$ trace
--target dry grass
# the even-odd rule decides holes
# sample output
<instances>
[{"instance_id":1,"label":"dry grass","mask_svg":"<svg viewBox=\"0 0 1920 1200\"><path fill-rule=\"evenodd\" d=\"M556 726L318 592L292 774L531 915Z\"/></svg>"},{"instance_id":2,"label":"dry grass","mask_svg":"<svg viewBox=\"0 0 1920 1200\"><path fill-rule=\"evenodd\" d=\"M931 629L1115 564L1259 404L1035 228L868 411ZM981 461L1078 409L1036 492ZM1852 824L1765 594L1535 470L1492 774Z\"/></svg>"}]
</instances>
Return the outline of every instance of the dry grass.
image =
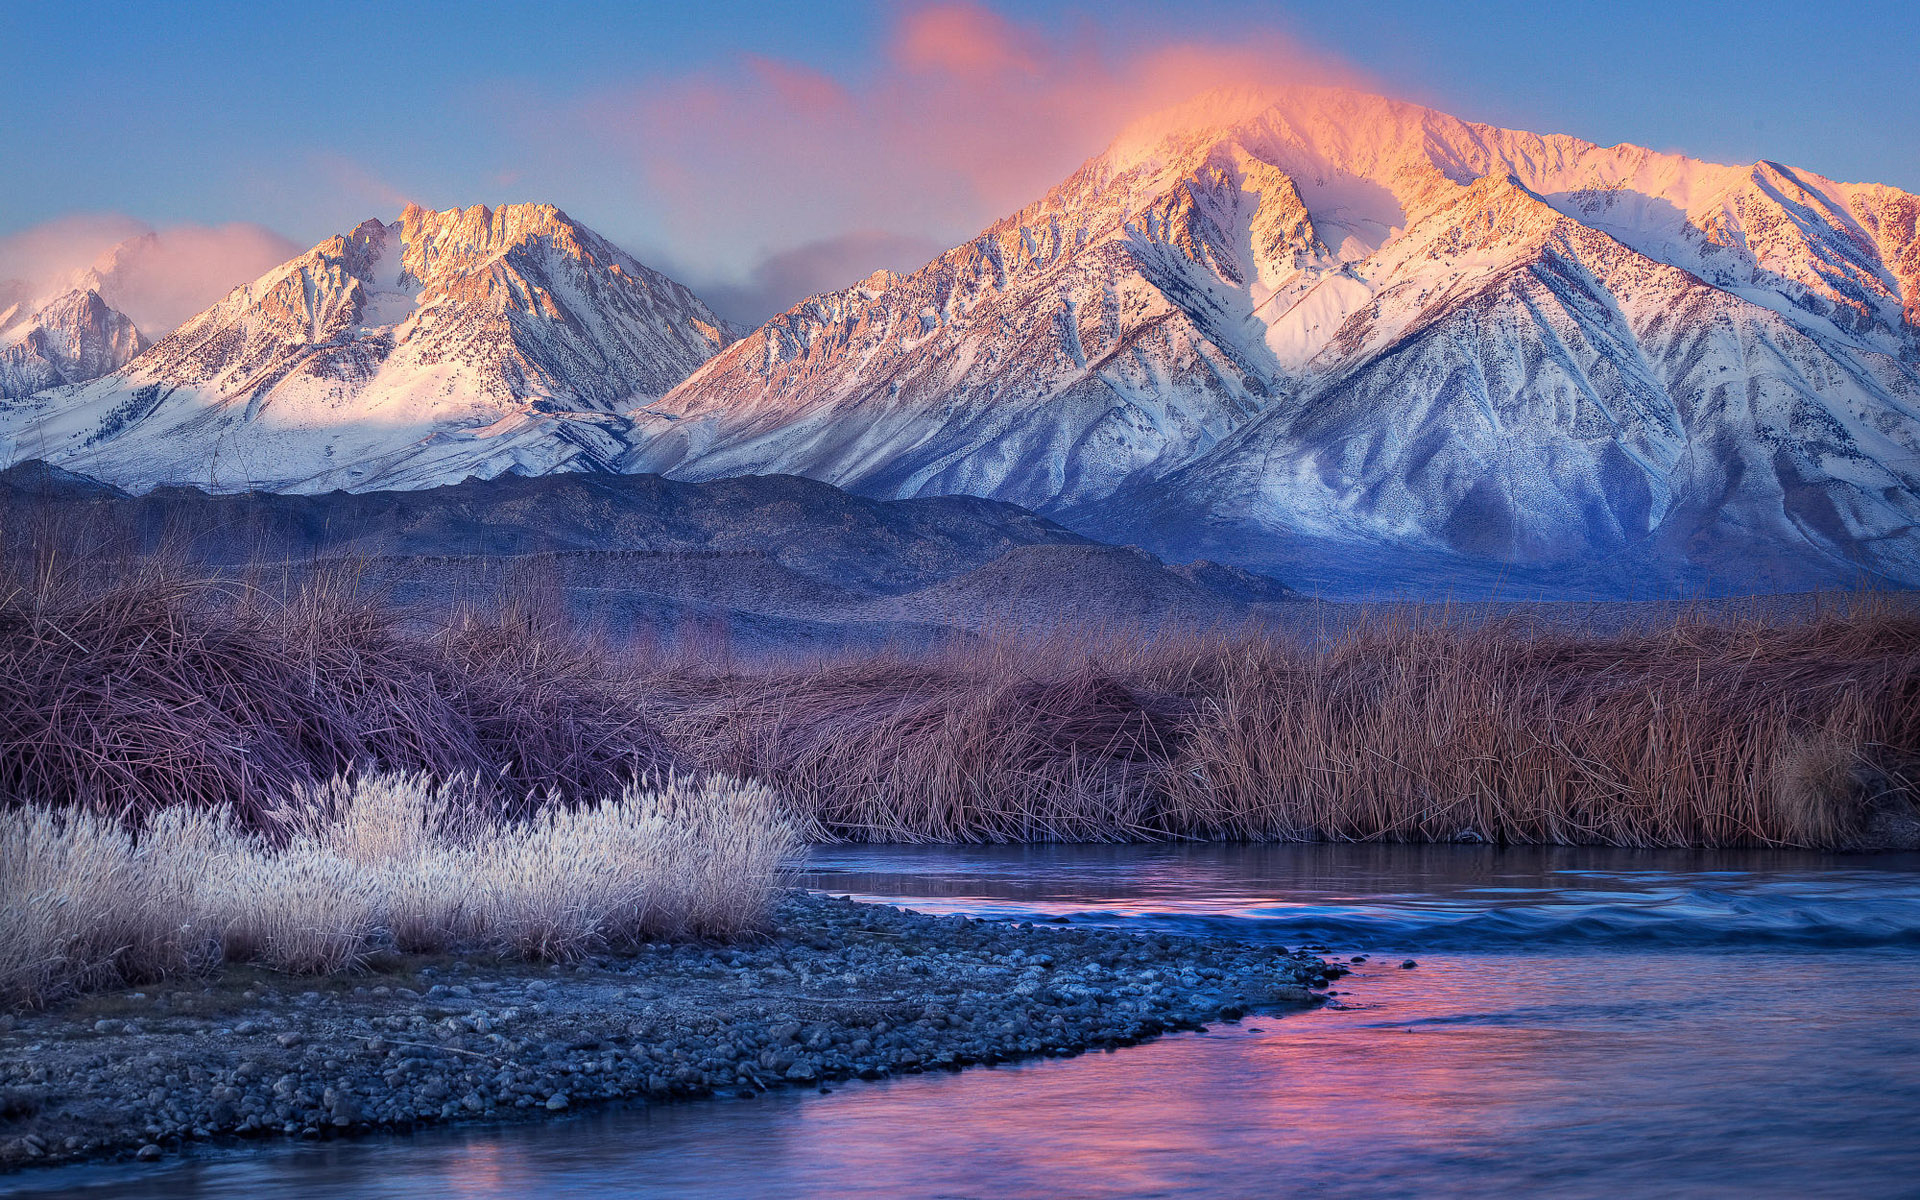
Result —
<instances>
[{"instance_id":1,"label":"dry grass","mask_svg":"<svg viewBox=\"0 0 1920 1200\"><path fill-rule=\"evenodd\" d=\"M1500 636L1499 629L1367 628L1316 654L1293 656L1244 647L1221 656L1168 791L1180 834L1203 828L1248 837L1448 839L1467 829L1494 841L1658 846L1755 844L1842 845L1857 824L1851 772L1904 766L1920 743L1920 623L1892 617L1776 627L1683 621L1660 633L1592 641L1561 636Z\"/></svg>"},{"instance_id":2,"label":"dry grass","mask_svg":"<svg viewBox=\"0 0 1920 1200\"><path fill-rule=\"evenodd\" d=\"M94 814L21 807L0 815L0 1004L34 1003L69 992L115 985L126 980L155 978L217 962L206 940L176 919L184 911L188 880L152 870L153 857L142 853L118 824ZM206 819L183 808L168 816L169 824Z\"/></svg>"},{"instance_id":3,"label":"dry grass","mask_svg":"<svg viewBox=\"0 0 1920 1200\"><path fill-rule=\"evenodd\" d=\"M635 779L690 769L763 781L790 799L820 837L881 841L1121 840L1162 838L1451 840L1466 833L1497 842L1842 847L1859 837L1870 795L1912 801L1920 756L1920 620L1907 608L1858 598L1833 611L1787 622L1686 616L1661 627L1602 637L1404 609L1302 640L1248 631L1145 637L1114 632L997 637L931 651L740 665L724 654L646 658L583 641L552 616L565 602L534 593L429 629L407 625L343 574L304 569L288 579L204 580L139 561L56 570L44 559L0 584L0 800L82 808L137 822L183 802L234 814L249 829L285 832L268 814L295 793L318 798L323 780L370 769L482 781L465 793L485 820L617 792Z\"/></svg>"},{"instance_id":4,"label":"dry grass","mask_svg":"<svg viewBox=\"0 0 1920 1200\"><path fill-rule=\"evenodd\" d=\"M609 793L634 778L668 773L679 764L643 714L633 679L610 675L594 650L526 618L459 621L426 638L404 630L397 615L339 575L315 574L296 584L198 577L150 558L110 567L45 558L25 570L0 571L0 795L55 806L71 804L136 820L182 801L225 810L254 825L261 808L290 792L366 766L488 781L496 798L515 802L533 792L587 797Z\"/></svg>"},{"instance_id":5,"label":"dry grass","mask_svg":"<svg viewBox=\"0 0 1920 1200\"><path fill-rule=\"evenodd\" d=\"M1734 845L1844 846L1859 832L1866 780L1907 793L1920 747L1920 620L1859 605L1855 613L1780 625L1683 619L1659 631L1603 638L1409 615L1366 622L1310 645L1253 633L1144 639L1006 641L920 658L897 657L662 681L679 698L663 708L662 727L688 757L710 768L765 780L789 794L835 836L857 840L962 841L1197 839L1451 840L1468 833L1490 841L1645 846Z\"/></svg>"},{"instance_id":6,"label":"dry grass","mask_svg":"<svg viewBox=\"0 0 1920 1200\"><path fill-rule=\"evenodd\" d=\"M369 776L316 789L294 813L283 844L275 844L205 810L176 805L154 815L137 834L90 811L19 807L0 815L0 1004L41 1004L66 994L195 972L224 961L257 963L291 973L320 973L349 969L377 950L492 952L558 961L667 936L727 937L758 925L799 836L768 788L728 781L671 781L655 791L634 784L598 804L548 806L530 819L480 818L467 788L411 776Z\"/></svg>"}]
</instances>

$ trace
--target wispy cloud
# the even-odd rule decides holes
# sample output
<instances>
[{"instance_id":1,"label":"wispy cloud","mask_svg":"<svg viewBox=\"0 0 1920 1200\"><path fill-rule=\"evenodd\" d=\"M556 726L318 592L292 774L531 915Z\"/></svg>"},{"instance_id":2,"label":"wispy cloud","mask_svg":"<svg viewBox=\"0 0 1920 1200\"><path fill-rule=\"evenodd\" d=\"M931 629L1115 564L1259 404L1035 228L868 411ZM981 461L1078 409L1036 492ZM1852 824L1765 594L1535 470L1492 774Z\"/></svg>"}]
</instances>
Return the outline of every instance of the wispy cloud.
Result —
<instances>
[{"instance_id":1,"label":"wispy cloud","mask_svg":"<svg viewBox=\"0 0 1920 1200\"><path fill-rule=\"evenodd\" d=\"M296 243L260 225L237 223L218 226L178 225L157 229L120 213L65 216L0 238L0 280L24 280L27 295L37 298L73 287L90 268L99 273L98 285L106 301L127 315L150 338L160 337L240 284L251 280L298 251Z\"/></svg>"},{"instance_id":2,"label":"wispy cloud","mask_svg":"<svg viewBox=\"0 0 1920 1200\"><path fill-rule=\"evenodd\" d=\"M898 19L873 67L859 79L843 80L796 61L754 55L663 83L598 90L536 114L538 126L631 165L681 261L706 261L766 302L772 292L758 283L782 277L776 256L884 232L923 245L949 245L1040 195L1134 119L1218 86L1357 81L1355 72L1276 33L1251 36L1231 45L1194 41L1112 52L1088 29L1053 35L967 2L911 7ZM842 285L882 263L852 253Z\"/></svg>"},{"instance_id":3,"label":"wispy cloud","mask_svg":"<svg viewBox=\"0 0 1920 1200\"><path fill-rule=\"evenodd\" d=\"M328 152L313 154L311 161L314 174L329 190L336 202L351 203L356 211L363 209L389 220L416 197L354 159L338 153Z\"/></svg>"},{"instance_id":4,"label":"wispy cloud","mask_svg":"<svg viewBox=\"0 0 1920 1200\"><path fill-rule=\"evenodd\" d=\"M721 277L704 280L698 268L682 269L683 277L716 312L742 326L754 326L808 296L841 288L882 268L901 272L913 271L950 247L942 240L930 237L867 230L821 239L767 255L738 280Z\"/></svg>"}]
</instances>

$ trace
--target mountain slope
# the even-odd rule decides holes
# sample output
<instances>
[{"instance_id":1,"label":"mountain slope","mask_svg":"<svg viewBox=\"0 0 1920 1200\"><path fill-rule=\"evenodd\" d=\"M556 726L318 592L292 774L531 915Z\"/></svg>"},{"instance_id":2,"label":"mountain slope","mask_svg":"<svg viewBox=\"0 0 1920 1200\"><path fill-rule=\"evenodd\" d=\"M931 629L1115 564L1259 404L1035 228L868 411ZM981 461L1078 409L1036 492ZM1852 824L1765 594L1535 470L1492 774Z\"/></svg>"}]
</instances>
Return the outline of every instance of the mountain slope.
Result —
<instances>
[{"instance_id":1,"label":"mountain slope","mask_svg":"<svg viewBox=\"0 0 1920 1200\"><path fill-rule=\"evenodd\" d=\"M960 490L1034 506L1113 540L1138 540L1162 552L1294 567L1333 589L1538 570L1537 580L1617 591L1650 586L1809 586L1870 576L1920 582L1920 325L1920 205L1894 188L1836 183L1769 162L1742 167L1472 124L1417 106L1330 88L1215 96L1133 129L1045 198L908 277L882 276L798 306L724 352L635 420L645 441L629 463L694 479L746 470L800 472L882 496Z\"/></svg>"},{"instance_id":2,"label":"mountain slope","mask_svg":"<svg viewBox=\"0 0 1920 1200\"><path fill-rule=\"evenodd\" d=\"M40 456L135 489L165 482L299 490L427 485L477 475L608 469L626 448L620 406L665 391L730 340L729 330L689 290L640 264L551 206L522 205L433 212L410 206L394 224L368 221L269 272L175 330L120 372L81 387L55 390L0 416L17 457Z\"/></svg>"}]
</instances>

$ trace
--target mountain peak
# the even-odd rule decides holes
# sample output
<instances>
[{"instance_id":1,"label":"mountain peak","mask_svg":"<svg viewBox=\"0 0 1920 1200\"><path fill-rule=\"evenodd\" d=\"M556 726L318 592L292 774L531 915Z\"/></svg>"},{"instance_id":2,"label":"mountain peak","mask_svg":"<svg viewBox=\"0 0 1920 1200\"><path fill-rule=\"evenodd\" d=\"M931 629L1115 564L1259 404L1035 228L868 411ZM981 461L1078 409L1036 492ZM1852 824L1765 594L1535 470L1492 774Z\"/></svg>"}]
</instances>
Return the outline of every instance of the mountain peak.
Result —
<instances>
[{"instance_id":1,"label":"mountain peak","mask_svg":"<svg viewBox=\"0 0 1920 1200\"><path fill-rule=\"evenodd\" d=\"M19 398L47 388L93 379L121 367L148 346L131 320L107 304L95 287L84 286L65 291L31 308L21 304L11 307L0 325L0 398Z\"/></svg>"},{"instance_id":2,"label":"mountain peak","mask_svg":"<svg viewBox=\"0 0 1920 1200\"><path fill-rule=\"evenodd\" d=\"M52 393L23 411L0 415L15 444L126 485L169 482L285 488L415 486L504 471L608 470L623 452L621 408L665 392L732 339L726 325L685 287L639 263L553 206L531 204L432 211L410 204L393 223L371 219L298 255L189 321L121 371L72 394Z\"/></svg>"},{"instance_id":3,"label":"mountain peak","mask_svg":"<svg viewBox=\"0 0 1920 1200\"><path fill-rule=\"evenodd\" d=\"M1898 190L1835 183L1773 162L1743 167L1474 123L1414 104L1334 86L1219 90L1137 123L1047 194L919 270L809 299L721 355L643 414L633 466L692 478L789 471L880 496L977 493L1083 521L1109 540L1139 541L1173 557L1220 557L1294 574L1323 554L1332 587L1344 564L1540 564L1609 591L1659 579L1693 587L1721 572L1754 572L1790 586L1842 582L1862 572L1920 581L1920 424L1912 413L1920 388L1920 205Z\"/></svg>"}]
</instances>

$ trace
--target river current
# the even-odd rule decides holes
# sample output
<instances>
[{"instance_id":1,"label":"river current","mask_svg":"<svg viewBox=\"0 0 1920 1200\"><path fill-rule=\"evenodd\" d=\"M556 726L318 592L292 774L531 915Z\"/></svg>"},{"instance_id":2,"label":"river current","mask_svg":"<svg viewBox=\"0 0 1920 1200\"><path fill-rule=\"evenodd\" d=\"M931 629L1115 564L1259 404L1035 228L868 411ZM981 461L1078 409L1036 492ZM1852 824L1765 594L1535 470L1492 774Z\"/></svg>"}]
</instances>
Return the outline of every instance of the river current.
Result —
<instances>
[{"instance_id":1,"label":"river current","mask_svg":"<svg viewBox=\"0 0 1920 1200\"><path fill-rule=\"evenodd\" d=\"M605 1109L554 1122L215 1153L162 1164L83 1167L0 1180L0 1196L765 1197L1269 1196L1306 1189L1353 1196L1920 1196L1920 855L1844 857L1758 853L1315 845L1240 847L818 848L804 882L819 889L931 911L1040 918L1328 947L1330 957L1364 956L1322 1010L1258 1018L1106 1054L847 1085L830 1095L775 1093L756 1100Z\"/></svg>"}]
</instances>

